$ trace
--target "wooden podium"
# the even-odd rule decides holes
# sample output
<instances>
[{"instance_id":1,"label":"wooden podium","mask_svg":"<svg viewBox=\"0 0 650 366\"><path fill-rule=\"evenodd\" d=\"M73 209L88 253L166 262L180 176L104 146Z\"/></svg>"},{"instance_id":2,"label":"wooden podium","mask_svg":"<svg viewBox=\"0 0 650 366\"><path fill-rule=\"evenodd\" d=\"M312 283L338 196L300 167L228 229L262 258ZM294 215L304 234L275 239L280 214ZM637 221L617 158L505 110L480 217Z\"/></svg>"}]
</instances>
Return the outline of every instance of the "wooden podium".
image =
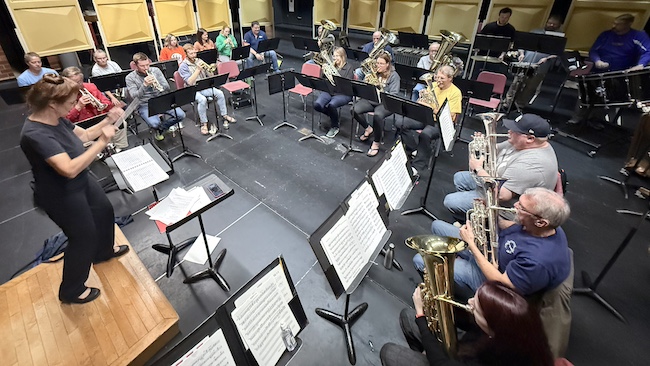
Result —
<instances>
[{"instance_id":1,"label":"wooden podium","mask_svg":"<svg viewBox=\"0 0 650 366\"><path fill-rule=\"evenodd\" d=\"M178 315L151 276L132 248L125 256L92 266L87 285L102 289L99 298L87 304L65 305L58 300L58 291L61 280L63 262L41 264L0 286L0 333L4 339L0 343L0 358L3 365L142 365L167 343L178 331ZM116 244L129 244L120 229L116 227Z\"/></svg>"}]
</instances>

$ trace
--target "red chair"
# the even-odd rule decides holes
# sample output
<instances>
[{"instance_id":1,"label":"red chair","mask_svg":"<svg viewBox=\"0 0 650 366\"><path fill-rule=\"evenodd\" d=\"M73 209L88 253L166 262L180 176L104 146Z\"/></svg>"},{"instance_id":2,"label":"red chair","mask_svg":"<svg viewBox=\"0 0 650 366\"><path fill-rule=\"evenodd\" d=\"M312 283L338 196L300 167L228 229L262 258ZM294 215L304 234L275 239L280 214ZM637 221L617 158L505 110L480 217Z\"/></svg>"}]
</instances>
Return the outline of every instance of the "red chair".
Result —
<instances>
[{"instance_id":1,"label":"red chair","mask_svg":"<svg viewBox=\"0 0 650 366\"><path fill-rule=\"evenodd\" d=\"M228 79L236 79L240 72L236 61L228 61L224 62L218 63L218 74L229 73ZM251 88L249 84L241 80L236 80L225 83L221 86L228 91L231 95L235 92Z\"/></svg>"},{"instance_id":2,"label":"red chair","mask_svg":"<svg viewBox=\"0 0 650 366\"><path fill-rule=\"evenodd\" d=\"M185 87L185 83L183 79L178 71L175 71L173 75L174 83L175 81L176 90L179 90Z\"/></svg>"},{"instance_id":3,"label":"red chair","mask_svg":"<svg viewBox=\"0 0 650 366\"><path fill-rule=\"evenodd\" d=\"M306 106L305 97L312 93L314 89L307 87L303 86L302 84L298 83L295 87L289 90L290 93L294 93L300 95L303 103L303 110L306 111ZM321 67L316 64L312 64L306 63L302 65L301 73L309 76L320 77L321 71Z\"/></svg>"},{"instance_id":4,"label":"red chair","mask_svg":"<svg viewBox=\"0 0 650 366\"><path fill-rule=\"evenodd\" d=\"M502 100L502 96L504 92L507 79L505 75L497 73L486 71L482 71L478 76L477 81L488 83L493 85L493 95L490 99L490 101L483 100L474 98L470 98L469 102L470 106L478 105L479 106L488 108L494 111L498 109L500 105Z\"/></svg>"}]
</instances>

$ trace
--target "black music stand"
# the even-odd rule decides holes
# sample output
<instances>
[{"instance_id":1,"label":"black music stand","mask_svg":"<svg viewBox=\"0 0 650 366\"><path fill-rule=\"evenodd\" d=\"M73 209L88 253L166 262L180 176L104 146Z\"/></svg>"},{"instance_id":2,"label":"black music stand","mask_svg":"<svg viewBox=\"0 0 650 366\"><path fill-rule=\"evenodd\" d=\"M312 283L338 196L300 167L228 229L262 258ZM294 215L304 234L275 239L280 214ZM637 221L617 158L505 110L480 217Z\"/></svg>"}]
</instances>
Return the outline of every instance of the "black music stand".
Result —
<instances>
[{"instance_id":1,"label":"black music stand","mask_svg":"<svg viewBox=\"0 0 650 366\"><path fill-rule=\"evenodd\" d=\"M285 91L294 87L295 87L295 79L292 69L288 72L280 72L273 74L269 75L268 80L269 96L280 92L282 93L283 115L283 121L272 129L276 130L284 126L290 127L294 129L298 129L295 125L288 123L287 119L286 102Z\"/></svg>"},{"instance_id":2,"label":"black music stand","mask_svg":"<svg viewBox=\"0 0 650 366\"><path fill-rule=\"evenodd\" d=\"M511 38L505 37L481 34L476 34L473 45L472 44L472 49L469 53L470 56L474 53L474 55L477 55L479 50L483 51L487 51L486 55L490 55L492 52L500 54L507 51L510 47ZM475 60L470 57L471 60L472 60L468 78L472 78L473 73L475 64ZM483 59L483 68L484 70L488 59Z\"/></svg>"},{"instance_id":3,"label":"black music stand","mask_svg":"<svg viewBox=\"0 0 650 366\"><path fill-rule=\"evenodd\" d=\"M239 47L231 49L231 60L233 61L237 61L241 67L242 61L242 60L247 59L250 55L250 45Z\"/></svg>"},{"instance_id":4,"label":"black music stand","mask_svg":"<svg viewBox=\"0 0 650 366\"><path fill-rule=\"evenodd\" d=\"M352 142L354 134L354 107L356 104L356 97L368 100L372 102L379 103L376 86L370 84L354 80L347 79L342 77L334 76L337 90L340 94L349 95L353 97L353 104L351 110L351 129L349 145L343 144L345 151L341 158L341 160L345 159L350 153L355 152L362 153L363 151L354 147Z\"/></svg>"},{"instance_id":5,"label":"black music stand","mask_svg":"<svg viewBox=\"0 0 650 366\"><path fill-rule=\"evenodd\" d=\"M179 66L179 62L176 60L168 60L164 61L152 62L150 66L160 68L163 73L167 79L172 79L173 81L174 76L174 72L178 71Z\"/></svg>"},{"instance_id":6,"label":"black music stand","mask_svg":"<svg viewBox=\"0 0 650 366\"><path fill-rule=\"evenodd\" d=\"M316 52L320 52L320 48L319 48L317 40L311 38L299 37L292 35L291 38L294 48L307 51Z\"/></svg>"},{"instance_id":7,"label":"black music stand","mask_svg":"<svg viewBox=\"0 0 650 366\"><path fill-rule=\"evenodd\" d=\"M218 88L222 85L227 82L228 78L228 73L218 75L214 76L203 79L196 82L196 90L200 91L211 88ZM230 139L234 139L230 135L221 132L221 127L219 123L219 117L223 117L218 113L216 105L216 96L214 96L213 107L216 118L216 123L217 133L209 137L205 142L209 142L218 137L225 137Z\"/></svg>"},{"instance_id":8,"label":"black music stand","mask_svg":"<svg viewBox=\"0 0 650 366\"><path fill-rule=\"evenodd\" d=\"M238 74L237 80L243 80L248 78L252 78L251 84L253 91L253 100L254 104L255 116L247 117L246 120L257 120L261 127L264 125L261 119L265 117L264 113L261 116L258 112L258 105L256 97L256 90L255 75L266 73L269 68L271 67L271 63L265 63L260 65L245 69Z\"/></svg>"},{"instance_id":9,"label":"black music stand","mask_svg":"<svg viewBox=\"0 0 650 366\"><path fill-rule=\"evenodd\" d=\"M414 86L420 83L420 78L424 75L430 73L431 71L424 69L416 67L395 63L395 71L399 74L402 81L405 81L410 93L412 97L412 90Z\"/></svg>"},{"instance_id":10,"label":"black music stand","mask_svg":"<svg viewBox=\"0 0 650 366\"><path fill-rule=\"evenodd\" d=\"M269 39L263 40L258 43L258 47L256 51L256 52L260 53L264 53L268 51L276 50L279 46L280 38L271 38L273 39Z\"/></svg>"},{"instance_id":11,"label":"black music stand","mask_svg":"<svg viewBox=\"0 0 650 366\"><path fill-rule=\"evenodd\" d=\"M192 103L195 99L196 87L192 86L177 90L173 92L165 94L152 98L148 101L149 117L158 114L164 114L171 109L174 113L174 117L177 121L178 119L176 108L186 104ZM178 128L182 149L181 153L172 159L172 163L185 156L189 156L201 159L200 155L193 152L185 145L181 128ZM178 126L179 121L175 124Z\"/></svg>"},{"instance_id":12,"label":"black music stand","mask_svg":"<svg viewBox=\"0 0 650 366\"><path fill-rule=\"evenodd\" d=\"M125 70L120 72L93 77L90 78L89 81L97 86L98 89L103 92L109 90L114 90L124 88L126 87L126 82L125 80L126 76L132 72L132 70Z\"/></svg>"},{"instance_id":13,"label":"black music stand","mask_svg":"<svg viewBox=\"0 0 650 366\"><path fill-rule=\"evenodd\" d=\"M210 50L206 50L198 52L196 57L202 60L208 64L209 65L211 65L217 63L218 59L218 54L216 49L208 49Z\"/></svg>"},{"instance_id":14,"label":"black music stand","mask_svg":"<svg viewBox=\"0 0 650 366\"><path fill-rule=\"evenodd\" d=\"M217 271L226 253L226 249L224 249L217 255L217 259L213 262L210 253L207 239L201 215L222 201L234 194L234 190L225 185L219 178L212 174L191 185L187 185L191 187L198 185L203 186L211 200L210 203L173 224L166 226L159 226L158 221L156 223L160 231L165 233L169 244L155 244L151 247L157 251L168 255L166 277L170 277L173 273L174 267L177 262L177 254L182 250L193 243L199 237L195 236L189 238L176 245L174 245L169 234L194 218L198 218L203 238L206 248L208 254L209 268L184 279L184 283L192 283L207 278L212 278L226 291L230 290L229 285ZM217 184L224 193L218 197L214 197L210 191L205 187L212 183Z\"/></svg>"},{"instance_id":15,"label":"black music stand","mask_svg":"<svg viewBox=\"0 0 650 366\"><path fill-rule=\"evenodd\" d=\"M424 34L405 32L399 31L398 33L399 45L405 47L412 47L416 48L427 49L429 45L429 41L428 36Z\"/></svg>"},{"instance_id":16,"label":"black music stand","mask_svg":"<svg viewBox=\"0 0 650 366\"><path fill-rule=\"evenodd\" d=\"M370 56L365 52L364 51L356 50L349 48L345 48L347 58L350 60L354 60L360 62L361 62Z\"/></svg>"},{"instance_id":17,"label":"black music stand","mask_svg":"<svg viewBox=\"0 0 650 366\"><path fill-rule=\"evenodd\" d=\"M297 78L299 83L314 90L319 90L324 91L330 93L331 84L322 79L295 72L292 72L295 77ZM298 141L300 142L310 138L314 138L324 143L324 140L319 136L314 133L314 109L313 107L315 98L315 94L312 90L312 100L311 123L311 129L309 133L305 136L301 137Z\"/></svg>"},{"instance_id":18,"label":"black music stand","mask_svg":"<svg viewBox=\"0 0 650 366\"><path fill-rule=\"evenodd\" d=\"M581 294L589 296L598 302L611 312L622 321L626 323L626 319L611 305L597 293L597 288L600 283L635 235L639 228L650 214L650 208L642 215L637 225L631 228L626 236L598 275L595 281L592 282L590 277L586 271L582 271L582 275L583 283L585 287L572 289L574 294ZM630 213L625 210L616 210L620 213Z\"/></svg>"},{"instance_id":19,"label":"black music stand","mask_svg":"<svg viewBox=\"0 0 650 366\"><path fill-rule=\"evenodd\" d=\"M492 84L482 82L474 80L464 79L454 79L453 83L461 90L464 101L463 112L460 120L458 124L458 132L456 137L456 141L460 141L465 143L469 143L469 140L461 138L461 134L465 118L469 108L469 102L470 98L474 98L483 100L490 101L493 88Z\"/></svg>"},{"instance_id":20,"label":"black music stand","mask_svg":"<svg viewBox=\"0 0 650 366\"><path fill-rule=\"evenodd\" d=\"M5 103L9 105L22 104L26 102L26 94L32 86L16 87L8 89L4 89L0 90L0 96L5 102Z\"/></svg>"}]
</instances>

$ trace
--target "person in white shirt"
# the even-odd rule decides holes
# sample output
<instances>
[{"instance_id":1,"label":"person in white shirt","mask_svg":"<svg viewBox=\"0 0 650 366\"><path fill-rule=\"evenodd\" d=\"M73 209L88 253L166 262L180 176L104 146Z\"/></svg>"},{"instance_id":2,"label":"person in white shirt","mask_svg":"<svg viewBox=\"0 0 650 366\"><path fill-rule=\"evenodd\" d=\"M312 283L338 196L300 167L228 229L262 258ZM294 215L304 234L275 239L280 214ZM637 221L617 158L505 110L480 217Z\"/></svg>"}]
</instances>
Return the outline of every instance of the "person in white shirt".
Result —
<instances>
[{"instance_id":1,"label":"person in white shirt","mask_svg":"<svg viewBox=\"0 0 650 366\"><path fill-rule=\"evenodd\" d=\"M95 62L92 68L91 72L91 76L93 77L117 73L122 71L121 67L115 62L108 59L106 52L102 50L98 50L94 52L93 58ZM110 99L114 106L115 105L124 108L126 104L118 99L111 91L105 91L106 96Z\"/></svg>"},{"instance_id":2,"label":"person in white shirt","mask_svg":"<svg viewBox=\"0 0 650 366\"><path fill-rule=\"evenodd\" d=\"M429 47L427 55L421 57L418 62L417 67L423 69L430 70L434 59L441 44L437 42L432 42ZM412 91L411 100L413 101L417 101L419 97L420 90L425 89L427 85L420 83L415 85Z\"/></svg>"}]
</instances>

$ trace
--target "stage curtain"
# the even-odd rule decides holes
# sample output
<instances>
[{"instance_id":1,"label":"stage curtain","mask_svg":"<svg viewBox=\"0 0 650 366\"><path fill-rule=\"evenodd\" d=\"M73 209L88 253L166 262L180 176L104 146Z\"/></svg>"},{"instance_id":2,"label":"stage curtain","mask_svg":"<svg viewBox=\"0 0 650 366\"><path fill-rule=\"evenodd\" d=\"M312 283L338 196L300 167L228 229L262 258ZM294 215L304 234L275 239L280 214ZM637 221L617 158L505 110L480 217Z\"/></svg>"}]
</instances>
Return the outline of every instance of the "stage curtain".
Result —
<instances>
[{"instance_id":1,"label":"stage curtain","mask_svg":"<svg viewBox=\"0 0 650 366\"><path fill-rule=\"evenodd\" d=\"M343 0L315 0L314 7L314 17L313 15L314 24L320 25L320 20L326 19L332 21L337 27L341 27L343 20Z\"/></svg>"},{"instance_id":2,"label":"stage curtain","mask_svg":"<svg viewBox=\"0 0 650 366\"><path fill-rule=\"evenodd\" d=\"M478 21L478 16L481 5L481 0L450 0L438 1L434 0L427 23L426 34L432 36L436 36L440 35L440 30L446 30L459 33L466 37L468 43L471 41L476 30Z\"/></svg>"},{"instance_id":3,"label":"stage curtain","mask_svg":"<svg viewBox=\"0 0 650 366\"><path fill-rule=\"evenodd\" d=\"M348 10L348 27L354 29L369 31L374 31L378 29L379 19L379 10L380 0L350 0L350 6Z\"/></svg>"},{"instance_id":4,"label":"stage curtain","mask_svg":"<svg viewBox=\"0 0 650 366\"><path fill-rule=\"evenodd\" d=\"M145 0L95 0L93 1L98 17L98 25L105 45L111 47L149 41L153 40L153 28Z\"/></svg>"},{"instance_id":5,"label":"stage curtain","mask_svg":"<svg viewBox=\"0 0 650 366\"><path fill-rule=\"evenodd\" d=\"M489 13L484 25L497 20L499 14L499 10L505 7L510 7L513 12L511 17L509 23L513 25L517 31L529 32L534 29L543 28L550 13L554 0L537 0L515 1L511 0L501 1L497 0L492 2Z\"/></svg>"},{"instance_id":6,"label":"stage curtain","mask_svg":"<svg viewBox=\"0 0 650 366\"><path fill-rule=\"evenodd\" d=\"M394 32L398 31L414 33L421 33L422 27L424 7L426 0L387 0L384 22L383 21L384 27L389 29Z\"/></svg>"},{"instance_id":7,"label":"stage curtain","mask_svg":"<svg viewBox=\"0 0 650 366\"><path fill-rule=\"evenodd\" d=\"M47 1L37 0L33 1L5 0L10 13L17 28L17 35L23 47L26 52L36 52L41 56L45 56L90 49L95 47L87 24L83 18L79 4L76 0L59 0Z\"/></svg>"},{"instance_id":8,"label":"stage curtain","mask_svg":"<svg viewBox=\"0 0 650 366\"><path fill-rule=\"evenodd\" d=\"M161 0L152 0L155 16L155 21L160 38L164 39L167 34L174 34L175 36L195 34L198 28L195 19L193 7L191 0L173 0L169 1Z\"/></svg>"},{"instance_id":9,"label":"stage curtain","mask_svg":"<svg viewBox=\"0 0 650 366\"><path fill-rule=\"evenodd\" d=\"M232 27L231 14L228 0L197 0L198 15L199 21L199 26L209 31L220 30L225 26Z\"/></svg>"},{"instance_id":10,"label":"stage curtain","mask_svg":"<svg viewBox=\"0 0 650 366\"><path fill-rule=\"evenodd\" d=\"M635 20L632 26L635 29L642 30L650 17L650 1L646 0L642 1L616 1L612 0L602 1L593 1L574 0L566 19L564 27L567 39L567 48L575 50L588 51L600 33L611 28L615 17L625 13L629 13L635 16Z\"/></svg>"}]
</instances>

